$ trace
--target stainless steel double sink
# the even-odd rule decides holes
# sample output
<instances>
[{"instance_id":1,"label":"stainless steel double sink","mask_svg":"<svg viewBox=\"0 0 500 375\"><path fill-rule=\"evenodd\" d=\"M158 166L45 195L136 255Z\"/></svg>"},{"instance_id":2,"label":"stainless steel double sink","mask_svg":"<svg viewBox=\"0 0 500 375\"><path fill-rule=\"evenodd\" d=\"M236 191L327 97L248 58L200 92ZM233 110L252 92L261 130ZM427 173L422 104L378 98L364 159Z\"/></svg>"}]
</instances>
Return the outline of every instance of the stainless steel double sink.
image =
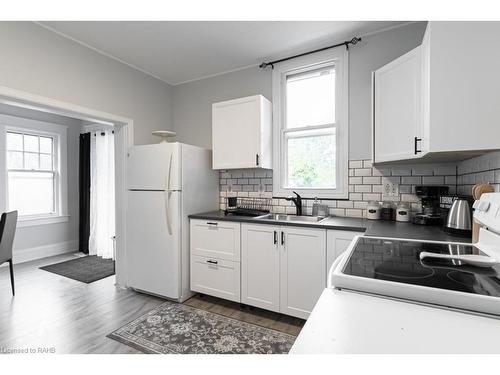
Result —
<instances>
[{"instance_id":1,"label":"stainless steel double sink","mask_svg":"<svg viewBox=\"0 0 500 375\"><path fill-rule=\"evenodd\" d=\"M284 214L270 213L270 214L263 215L254 218L260 220L279 221L283 221L309 223L317 223L322 221L326 219L326 217L312 216L308 216L292 215Z\"/></svg>"}]
</instances>

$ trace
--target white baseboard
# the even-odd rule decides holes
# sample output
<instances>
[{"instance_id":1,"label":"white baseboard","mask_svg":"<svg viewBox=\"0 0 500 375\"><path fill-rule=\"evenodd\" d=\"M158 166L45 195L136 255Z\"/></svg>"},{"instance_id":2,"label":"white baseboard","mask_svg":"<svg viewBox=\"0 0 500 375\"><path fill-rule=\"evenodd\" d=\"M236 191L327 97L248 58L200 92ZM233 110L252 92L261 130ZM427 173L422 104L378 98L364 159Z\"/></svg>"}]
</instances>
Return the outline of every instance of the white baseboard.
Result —
<instances>
[{"instance_id":1,"label":"white baseboard","mask_svg":"<svg viewBox=\"0 0 500 375\"><path fill-rule=\"evenodd\" d=\"M13 251L13 263L21 263L38 259L46 257L58 255L67 253L78 252L78 240L72 240L53 244L23 249Z\"/></svg>"}]
</instances>

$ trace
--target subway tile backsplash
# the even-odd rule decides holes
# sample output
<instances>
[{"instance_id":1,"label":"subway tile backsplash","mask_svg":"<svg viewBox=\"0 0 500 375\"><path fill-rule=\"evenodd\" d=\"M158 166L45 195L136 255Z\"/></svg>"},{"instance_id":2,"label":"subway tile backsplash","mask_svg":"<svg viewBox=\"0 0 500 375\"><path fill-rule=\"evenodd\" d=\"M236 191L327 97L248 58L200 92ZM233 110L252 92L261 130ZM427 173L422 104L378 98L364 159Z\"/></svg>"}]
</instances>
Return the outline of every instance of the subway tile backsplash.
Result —
<instances>
[{"instance_id":1,"label":"subway tile backsplash","mask_svg":"<svg viewBox=\"0 0 500 375\"><path fill-rule=\"evenodd\" d=\"M421 184L437 184L442 185L446 183L450 188L450 193L456 193L456 163L373 167L370 160L350 160L349 165L349 200L320 200L328 205L331 216L365 217L367 203L372 200L383 201L383 184L387 179L399 185L399 194L390 200L395 202L402 201L410 202L414 210L420 210L420 201L414 194L414 186ZM224 210L227 196L272 198L272 211L278 213L295 213L294 204L279 197L273 197L272 191L273 187L272 170L249 170L228 170L220 171L220 208ZM303 202L305 214L311 214L313 199L308 199Z\"/></svg>"},{"instance_id":2,"label":"subway tile backsplash","mask_svg":"<svg viewBox=\"0 0 500 375\"><path fill-rule=\"evenodd\" d=\"M458 189L459 194L464 194L471 195L471 190L473 185L479 183L491 183L495 189L495 191L500 192L500 151L494 151L478 157L463 161L458 163Z\"/></svg>"},{"instance_id":3,"label":"subway tile backsplash","mask_svg":"<svg viewBox=\"0 0 500 375\"><path fill-rule=\"evenodd\" d=\"M471 195L472 186L477 183L489 183L493 185L496 191L500 192L500 151L496 151L474 158L456 163L420 164L416 165L372 166L371 160L349 160L349 200L320 200L329 206L330 214L336 216L365 217L367 203L372 200L383 201L383 182L388 180L399 185L399 194L390 200L396 202L401 201L410 202L413 210L420 210L420 202L414 191L415 185L449 185L450 194L457 194ZM273 174L271 170L230 170L220 171L220 208L225 210L226 196L275 198L272 201L272 211L278 213L295 213L295 208L292 203L287 201L281 197L273 197ZM311 214L313 199L308 199L304 201L304 214Z\"/></svg>"}]
</instances>

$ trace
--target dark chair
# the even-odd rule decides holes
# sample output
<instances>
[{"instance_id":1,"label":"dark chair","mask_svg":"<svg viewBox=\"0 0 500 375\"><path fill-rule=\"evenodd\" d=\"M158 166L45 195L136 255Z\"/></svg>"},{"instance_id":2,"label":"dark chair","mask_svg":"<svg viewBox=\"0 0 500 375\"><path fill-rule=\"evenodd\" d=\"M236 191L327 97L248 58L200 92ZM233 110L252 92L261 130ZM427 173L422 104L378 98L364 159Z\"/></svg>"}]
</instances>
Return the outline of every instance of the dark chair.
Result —
<instances>
[{"instance_id":1,"label":"dark chair","mask_svg":"<svg viewBox=\"0 0 500 375\"><path fill-rule=\"evenodd\" d=\"M11 280L12 294L15 295L14 279L12 257L12 248L17 224L18 212L16 211L11 211L13 212L3 213L0 220L0 265L8 261L10 266L10 276Z\"/></svg>"}]
</instances>

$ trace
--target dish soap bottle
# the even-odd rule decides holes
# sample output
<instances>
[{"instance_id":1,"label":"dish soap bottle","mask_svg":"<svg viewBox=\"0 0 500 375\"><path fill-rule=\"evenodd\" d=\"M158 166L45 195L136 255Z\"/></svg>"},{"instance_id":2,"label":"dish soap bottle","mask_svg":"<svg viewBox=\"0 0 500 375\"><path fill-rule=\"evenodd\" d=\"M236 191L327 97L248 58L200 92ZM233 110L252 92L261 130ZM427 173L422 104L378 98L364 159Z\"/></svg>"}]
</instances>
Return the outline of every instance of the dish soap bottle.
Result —
<instances>
[{"instance_id":1,"label":"dish soap bottle","mask_svg":"<svg viewBox=\"0 0 500 375\"><path fill-rule=\"evenodd\" d=\"M328 206L319 202L317 197L315 197L313 202L312 209L312 216L317 216L326 217L328 214Z\"/></svg>"}]
</instances>

